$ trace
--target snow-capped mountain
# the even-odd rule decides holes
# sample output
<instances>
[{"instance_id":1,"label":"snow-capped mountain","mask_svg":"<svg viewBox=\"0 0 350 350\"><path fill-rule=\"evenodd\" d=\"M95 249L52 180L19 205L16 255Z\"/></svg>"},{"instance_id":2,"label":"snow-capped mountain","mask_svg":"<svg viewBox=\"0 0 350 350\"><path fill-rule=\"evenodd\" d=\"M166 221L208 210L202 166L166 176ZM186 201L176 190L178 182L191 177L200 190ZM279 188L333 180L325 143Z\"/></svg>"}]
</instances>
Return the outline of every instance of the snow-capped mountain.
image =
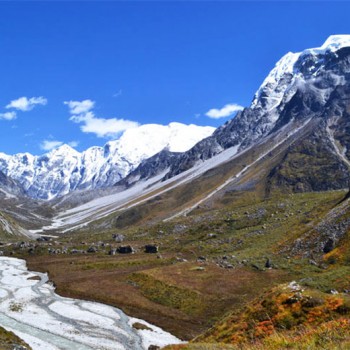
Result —
<instances>
[{"instance_id":1,"label":"snow-capped mountain","mask_svg":"<svg viewBox=\"0 0 350 350\"><path fill-rule=\"evenodd\" d=\"M344 187L347 182L347 175L345 169L350 163L350 140L347 136L350 124L348 100L350 93L350 35L335 35L328 38L321 47L305 50L299 53L288 53L279 60L257 91L250 107L240 112L231 120L219 128L188 126L172 122L169 126L145 125L126 131L119 140L109 142L103 147L93 147L80 154L66 145L40 157L27 154L20 154L12 156L0 154L0 169L6 176L19 182L23 187L26 194L34 198L51 199L68 193L77 189L91 189L111 186L128 175L124 184L128 186L137 182L141 179L149 178L169 169L164 179L170 178L230 148L234 149L237 154L257 145L272 135L278 135L279 131L287 126L298 128L299 124L311 119L317 121L309 139L314 139L314 143L323 147L323 154L331 154L337 161L333 168L337 168L339 172L335 188ZM328 188L318 182L305 188Z\"/></svg>"},{"instance_id":2,"label":"snow-capped mountain","mask_svg":"<svg viewBox=\"0 0 350 350\"><path fill-rule=\"evenodd\" d=\"M282 127L294 121L321 117L321 121L326 122L328 126L333 125L339 125L340 118L343 118L343 126L348 124L348 107L340 106L342 102L336 98L341 94L344 98L348 98L346 90L350 83L350 35L335 35L329 37L321 47L306 50L299 53L289 53L280 59L259 88L254 96L251 106L238 113L235 118L229 121L214 132L212 136L201 141L191 149L175 159L171 166L169 171L165 178L169 178L182 172L192 167L196 164L210 158L228 148L235 146L237 150L237 154L255 145L273 132L277 132ZM343 138L340 142L341 148L338 153L346 153L350 157L350 144L347 146L347 138ZM327 116L327 110L338 101L336 116ZM337 123L331 117L339 118ZM329 133L330 128L322 128ZM331 135L337 138L337 133Z\"/></svg>"},{"instance_id":3,"label":"snow-capped mountain","mask_svg":"<svg viewBox=\"0 0 350 350\"><path fill-rule=\"evenodd\" d=\"M118 140L107 142L104 147L92 147L80 153L66 144L46 154L39 156L34 156L28 153L17 154L12 156L0 153L0 170L8 177L17 181L23 188L26 194L32 198L51 199L78 189L91 189L110 186L125 176L139 165L141 161L148 158L165 149L174 152L184 152L202 139L211 135L216 128L191 125L186 125L178 123L171 123L167 126L152 124L148 124L125 131Z\"/></svg>"}]
</instances>

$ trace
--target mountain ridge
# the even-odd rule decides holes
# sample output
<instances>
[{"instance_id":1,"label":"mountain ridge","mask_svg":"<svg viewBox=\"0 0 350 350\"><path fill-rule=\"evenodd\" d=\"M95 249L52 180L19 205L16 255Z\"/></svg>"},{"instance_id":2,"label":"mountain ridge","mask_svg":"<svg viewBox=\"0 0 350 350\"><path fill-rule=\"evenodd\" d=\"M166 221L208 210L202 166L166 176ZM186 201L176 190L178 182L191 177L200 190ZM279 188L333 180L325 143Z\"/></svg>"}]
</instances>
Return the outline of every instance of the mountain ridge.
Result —
<instances>
[{"instance_id":1,"label":"mountain ridge","mask_svg":"<svg viewBox=\"0 0 350 350\"><path fill-rule=\"evenodd\" d=\"M62 146L42 156L33 156L27 153L10 156L0 153L0 169L4 174L18 182L29 197L48 200L62 196L76 190L90 190L111 187L125 178L133 179L120 182L129 186L141 179L147 179L167 169L164 181L191 168L196 164L207 160L229 148L236 147L238 154L282 127L295 118L304 118L307 110L315 118L321 114L325 116L331 99L341 92L337 91L338 86L344 86L349 78L348 55L350 48L350 35L334 35L329 37L321 47L310 49L297 53L288 53L279 60L260 86L255 94L250 107L238 112L236 116L215 130L209 127L184 126L178 123L172 123L167 126L150 124L127 130L119 140L107 142L104 147L92 147L82 153L77 152L67 145ZM342 162L347 162L350 144L337 140L340 131L328 132L336 127L334 123L327 129L326 138L332 137L332 144L341 144L342 150L336 151ZM152 141L145 141L150 133ZM190 140L183 145L184 140ZM344 120L340 122L346 124Z\"/></svg>"},{"instance_id":2,"label":"mountain ridge","mask_svg":"<svg viewBox=\"0 0 350 350\"><path fill-rule=\"evenodd\" d=\"M154 124L146 124L132 129L126 130L118 140L108 142L102 147L94 146L81 153L66 144L40 156L34 156L28 153L21 153L10 156L0 152L0 169L6 176L15 180L20 184L25 194L33 198L48 200L64 195L75 190L93 189L111 186L126 175L132 170L143 160L150 157L164 149L177 152L187 150L199 140L210 135L214 131L214 127L204 127L193 125L187 125L179 123L171 123L166 126Z\"/></svg>"}]
</instances>

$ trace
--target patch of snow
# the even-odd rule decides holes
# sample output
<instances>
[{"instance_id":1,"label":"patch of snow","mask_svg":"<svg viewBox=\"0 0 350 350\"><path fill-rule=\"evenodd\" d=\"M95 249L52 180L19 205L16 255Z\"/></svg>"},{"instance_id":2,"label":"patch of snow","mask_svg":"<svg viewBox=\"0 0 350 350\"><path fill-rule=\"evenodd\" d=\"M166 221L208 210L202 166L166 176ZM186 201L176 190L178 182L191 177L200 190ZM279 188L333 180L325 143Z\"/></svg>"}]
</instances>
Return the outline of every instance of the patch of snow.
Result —
<instances>
[{"instance_id":1,"label":"patch of snow","mask_svg":"<svg viewBox=\"0 0 350 350\"><path fill-rule=\"evenodd\" d=\"M103 304L88 302L82 302L80 306L84 309L87 310L88 310L96 314L108 317L113 317L113 319L120 319L120 315L115 311L113 309L112 311L110 307Z\"/></svg>"},{"instance_id":2,"label":"patch of snow","mask_svg":"<svg viewBox=\"0 0 350 350\"><path fill-rule=\"evenodd\" d=\"M0 297L1 299L7 297L8 296L8 292L6 290L2 289L0 289Z\"/></svg>"},{"instance_id":3,"label":"patch of snow","mask_svg":"<svg viewBox=\"0 0 350 350\"><path fill-rule=\"evenodd\" d=\"M151 329L137 330L137 333L141 336L142 340L143 348L148 349L150 345L160 346L161 348L169 344L186 343L184 342L179 342L177 338L170 334L165 332L160 328L149 323L143 320L136 318L129 318L129 325L131 326L135 323L140 323L146 326Z\"/></svg>"}]
</instances>

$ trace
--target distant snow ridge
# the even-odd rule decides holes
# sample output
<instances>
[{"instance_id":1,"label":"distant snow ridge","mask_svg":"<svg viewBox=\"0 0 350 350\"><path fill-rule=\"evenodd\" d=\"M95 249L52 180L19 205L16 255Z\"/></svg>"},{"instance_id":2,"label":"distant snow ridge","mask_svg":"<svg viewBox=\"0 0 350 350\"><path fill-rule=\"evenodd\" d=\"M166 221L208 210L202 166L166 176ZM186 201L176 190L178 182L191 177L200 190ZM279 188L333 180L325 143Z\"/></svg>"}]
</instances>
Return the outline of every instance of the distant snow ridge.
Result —
<instances>
[{"instance_id":1,"label":"distant snow ridge","mask_svg":"<svg viewBox=\"0 0 350 350\"><path fill-rule=\"evenodd\" d=\"M215 128L192 125L186 125L179 123L171 123L167 125L148 124L125 131L119 140L107 142L104 147L91 147L81 154L66 144L46 154L39 156L34 156L28 153L23 153L10 156L0 152L0 170L9 177L18 181L30 197L49 200L66 194L77 189L90 189L111 186L124 177L144 160L154 155L164 149L174 152L185 152L202 139L208 137L214 132Z\"/></svg>"}]
</instances>

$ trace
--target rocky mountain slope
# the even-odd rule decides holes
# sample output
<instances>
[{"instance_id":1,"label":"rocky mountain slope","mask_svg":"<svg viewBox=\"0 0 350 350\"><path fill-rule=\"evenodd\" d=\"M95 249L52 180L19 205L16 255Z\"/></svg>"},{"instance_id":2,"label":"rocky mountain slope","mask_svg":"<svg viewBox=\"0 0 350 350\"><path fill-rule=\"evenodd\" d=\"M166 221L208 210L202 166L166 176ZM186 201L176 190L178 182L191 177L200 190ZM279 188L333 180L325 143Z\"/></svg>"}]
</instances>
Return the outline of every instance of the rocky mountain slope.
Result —
<instances>
[{"instance_id":1,"label":"rocky mountain slope","mask_svg":"<svg viewBox=\"0 0 350 350\"><path fill-rule=\"evenodd\" d=\"M64 195L75 190L92 189L110 186L127 175L132 170L143 160L150 157L164 149L174 152L183 152L187 150L200 140L212 134L215 128L171 123L167 126L150 124L127 130L118 140L108 142L102 147L92 147L81 153L68 146L64 145L41 156L34 156L28 153L18 154L11 156L0 153L0 170L8 177L18 182L22 188L22 192L29 197L48 200Z\"/></svg>"}]
</instances>

